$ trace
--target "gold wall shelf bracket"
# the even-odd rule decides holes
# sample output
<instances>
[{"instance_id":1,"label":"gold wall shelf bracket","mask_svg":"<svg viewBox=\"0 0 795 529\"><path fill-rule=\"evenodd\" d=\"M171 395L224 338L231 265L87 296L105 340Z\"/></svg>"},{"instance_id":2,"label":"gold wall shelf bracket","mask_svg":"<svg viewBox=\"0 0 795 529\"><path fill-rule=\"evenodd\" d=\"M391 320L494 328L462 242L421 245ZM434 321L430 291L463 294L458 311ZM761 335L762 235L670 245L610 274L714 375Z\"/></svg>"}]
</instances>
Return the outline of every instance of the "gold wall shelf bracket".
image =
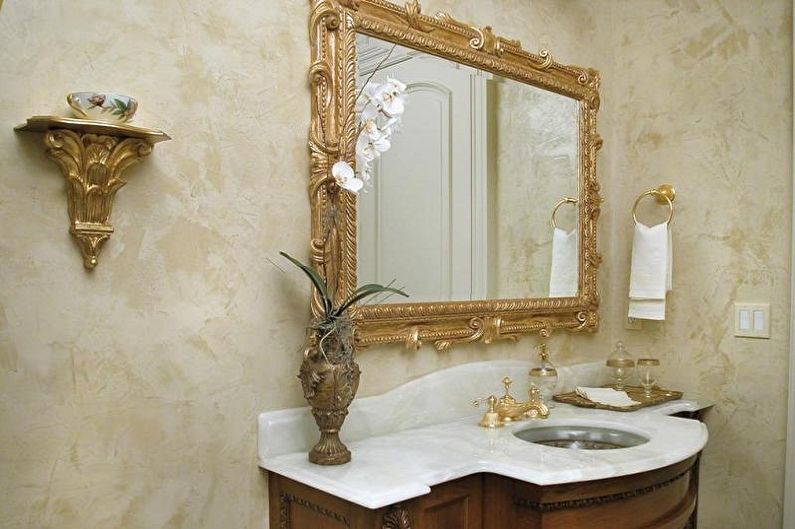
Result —
<instances>
[{"instance_id":1,"label":"gold wall shelf bracket","mask_svg":"<svg viewBox=\"0 0 795 529\"><path fill-rule=\"evenodd\" d=\"M70 232L75 238L82 254L85 268L92 270L98 264L98 257L104 244L115 230L109 221L115 194L126 182L121 175L126 168L139 162L150 153L155 143L170 140L169 136L162 131L100 121L49 116L35 116L27 119L26 123L15 127L16 131L38 132L43 133L48 156L58 165L66 181L68 214L70 222Z\"/></svg>"}]
</instances>

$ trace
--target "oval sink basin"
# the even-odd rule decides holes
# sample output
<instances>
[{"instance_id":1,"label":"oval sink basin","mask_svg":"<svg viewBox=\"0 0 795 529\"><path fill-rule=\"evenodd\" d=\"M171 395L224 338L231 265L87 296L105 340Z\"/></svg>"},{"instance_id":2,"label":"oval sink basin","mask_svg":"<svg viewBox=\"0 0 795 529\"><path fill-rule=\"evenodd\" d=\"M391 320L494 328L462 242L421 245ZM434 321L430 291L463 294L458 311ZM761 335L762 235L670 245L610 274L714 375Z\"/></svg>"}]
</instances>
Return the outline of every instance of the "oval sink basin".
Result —
<instances>
[{"instance_id":1,"label":"oval sink basin","mask_svg":"<svg viewBox=\"0 0 795 529\"><path fill-rule=\"evenodd\" d=\"M640 445L648 442L648 438L635 433L611 428L587 426L560 425L556 426L535 427L518 431L513 434L518 438L528 442L559 448L594 450L627 448Z\"/></svg>"}]
</instances>

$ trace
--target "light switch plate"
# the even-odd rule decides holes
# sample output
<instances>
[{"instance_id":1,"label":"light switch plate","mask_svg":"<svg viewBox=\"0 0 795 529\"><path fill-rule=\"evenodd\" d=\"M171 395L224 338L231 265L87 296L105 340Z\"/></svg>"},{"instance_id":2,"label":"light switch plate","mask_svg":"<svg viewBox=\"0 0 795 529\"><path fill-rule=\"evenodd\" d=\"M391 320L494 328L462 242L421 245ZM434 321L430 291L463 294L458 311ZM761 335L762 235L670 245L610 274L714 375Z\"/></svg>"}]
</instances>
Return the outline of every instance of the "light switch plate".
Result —
<instances>
[{"instance_id":1,"label":"light switch plate","mask_svg":"<svg viewBox=\"0 0 795 529\"><path fill-rule=\"evenodd\" d=\"M770 339L770 307L769 303L750 303L734 302L734 336L739 337Z\"/></svg>"}]
</instances>

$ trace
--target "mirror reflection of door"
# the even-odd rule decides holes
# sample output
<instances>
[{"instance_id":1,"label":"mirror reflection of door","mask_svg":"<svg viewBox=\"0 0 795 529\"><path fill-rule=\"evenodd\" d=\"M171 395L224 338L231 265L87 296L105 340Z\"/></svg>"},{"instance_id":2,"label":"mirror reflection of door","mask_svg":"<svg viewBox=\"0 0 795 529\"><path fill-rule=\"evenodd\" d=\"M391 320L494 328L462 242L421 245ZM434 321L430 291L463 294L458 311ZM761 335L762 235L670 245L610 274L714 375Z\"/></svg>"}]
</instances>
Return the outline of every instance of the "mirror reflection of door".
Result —
<instances>
[{"instance_id":1,"label":"mirror reflection of door","mask_svg":"<svg viewBox=\"0 0 795 529\"><path fill-rule=\"evenodd\" d=\"M577 296L579 272L579 209L576 200L559 209L556 218L559 230L552 232L551 211L565 197L579 197L579 105L572 98L360 34L357 38L357 78L360 89L368 79L380 83L392 76L407 85L407 98L401 131L391 137L391 148L373 162L371 189L358 195L358 284L394 282L410 294L410 302ZM403 298L391 298L386 302L402 302Z\"/></svg>"},{"instance_id":2,"label":"mirror reflection of door","mask_svg":"<svg viewBox=\"0 0 795 529\"><path fill-rule=\"evenodd\" d=\"M394 48L388 43L360 36L358 44L360 87L380 64L372 80L379 83L392 76L407 85L408 100L400 131L393 138L391 149L374 162L372 188L358 197L358 241L359 283L388 283L393 280L410 293L411 301L466 300L486 297L487 280L486 233L486 132L485 83L490 74L425 54L414 53L404 48Z\"/></svg>"}]
</instances>

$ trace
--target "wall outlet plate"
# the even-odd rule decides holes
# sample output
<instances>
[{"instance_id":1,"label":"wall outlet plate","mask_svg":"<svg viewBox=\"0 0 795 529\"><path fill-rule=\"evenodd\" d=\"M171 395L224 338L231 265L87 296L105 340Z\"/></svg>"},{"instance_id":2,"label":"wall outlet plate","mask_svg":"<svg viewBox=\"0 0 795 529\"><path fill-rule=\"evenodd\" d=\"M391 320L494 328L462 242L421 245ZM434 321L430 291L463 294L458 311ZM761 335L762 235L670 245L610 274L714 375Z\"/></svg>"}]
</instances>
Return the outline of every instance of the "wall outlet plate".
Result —
<instances>
[{"instance_id":1,"label":"wall outlet plate","mask_svg":"<svg viewBox=\"0 0 795 529\"><path fill-rule=\"evenodd\" d=\"M756 303L734 302L734 336L739 337L769 339L771 335L770 330L770 303Z\"/></svg>"}]
</instances>

